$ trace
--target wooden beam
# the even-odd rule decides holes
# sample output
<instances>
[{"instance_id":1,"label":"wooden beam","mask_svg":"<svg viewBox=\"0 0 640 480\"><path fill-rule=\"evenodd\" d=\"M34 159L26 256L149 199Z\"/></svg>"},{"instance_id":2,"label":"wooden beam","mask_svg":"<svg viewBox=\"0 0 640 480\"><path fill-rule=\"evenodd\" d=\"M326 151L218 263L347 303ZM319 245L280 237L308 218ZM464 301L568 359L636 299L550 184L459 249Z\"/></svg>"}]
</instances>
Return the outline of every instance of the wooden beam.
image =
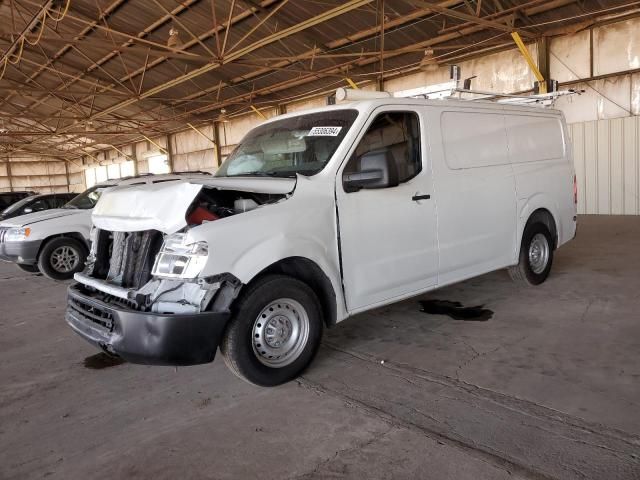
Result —
<instances>
[{"instance_id":1,"label":"wooden beam","mask_svg":"<svg viewBox=\"0 0 640 480\"><path fill-rule=\"evenodd\" d=\"M167 157L170 170L171 173L175 172L175 170L173 154L172 139L172 135L168 134L166 137L167 146L167 150L165 150Z\"/></svg>"},{"instance_id":2,"label":"wooden beam","mask_svg":"<svg viewBox=\"0 0 640 480\"><path fill-rule=\"evenodd\" d=\"M216 167L219 168L222 162L221 155L221 151L219 135L219 122L213 122L214 143L214 147Z\"/></svg>"},{"instance_id":3,"label":"wooden beam","mask_svg":"<svg viewBox=\"0 0 640 480\"><path fill-rule=\"evenodd\" d=\"M8 179L9 183L9 187L10 191L13 191L12 177L11 168L11 164L10 159L11 158L7 157L6 166Z\"/></svg>"},{"instance_id":4,"label":"wooden beam","mask_svg":"<svg viewBox=\"0 0 640 480\"><path fill-rule=\"evenodd\" d=\"M66 179L67 181L67 191L70 192L70 175L69 171L68 162L64 162Z\"/></svg>"}]
</instances>

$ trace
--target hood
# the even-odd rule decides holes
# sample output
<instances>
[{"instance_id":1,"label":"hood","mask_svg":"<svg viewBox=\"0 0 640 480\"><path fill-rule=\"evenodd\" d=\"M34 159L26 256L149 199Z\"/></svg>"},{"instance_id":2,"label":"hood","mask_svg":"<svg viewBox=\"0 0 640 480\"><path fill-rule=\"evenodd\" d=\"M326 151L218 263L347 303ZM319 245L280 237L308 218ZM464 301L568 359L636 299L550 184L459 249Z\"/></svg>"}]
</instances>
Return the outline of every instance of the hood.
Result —
<instances>
[{"instance_id":1,"label":"hood","mask_svg":"<svg viewBox=\"0 0 640 480\"><path fill-rule=\"evenodd\" d=\"M21 227L44 221L67 216L79 214L86 211L79 209L51 209L42 211L35 212L15 217L0 221L0 226L17 227Z\"/></svg>"},{"instance_id":2,"label":"hood","mask_svg":"<svg viewBox=\"0 0 640 480\"><path fill-rule=\"evenodd\" d=\"M288 194L295 188L296 178L254 178L244 177L238 178L222 177L214 178L192 179L188 181L170 182L140 185L122 186L103 193L92 213L93 224L98 228L110 231L128 231L157 230L167 234L176 232L187 226L186 215L187 210L203 187L216 188L222 190L237 190L255 193L278 194Z\"/></svg>"},{"instance_id":3,"label":"hood","mask_svg":"<svg viewBox=\"0 0 640 480\"><path fill-rule=\"evenodd\" d=\"M255 193L276 194L287 194L293 191L297 182L296 178L257 177L211 177L194 180L189 181L193 184L199 184L226 190L238 190Z\"/></svg>"}]
</instances>

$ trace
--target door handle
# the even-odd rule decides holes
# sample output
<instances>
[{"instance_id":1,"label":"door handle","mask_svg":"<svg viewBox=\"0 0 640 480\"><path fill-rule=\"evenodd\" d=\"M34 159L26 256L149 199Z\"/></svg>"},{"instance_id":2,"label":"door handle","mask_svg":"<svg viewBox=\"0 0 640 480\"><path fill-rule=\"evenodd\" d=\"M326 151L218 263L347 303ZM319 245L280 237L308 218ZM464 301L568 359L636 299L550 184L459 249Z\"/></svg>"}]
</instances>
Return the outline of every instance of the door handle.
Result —
<instances>
[{"instance_id":1,"label":"door handle","mask_svg":"<svg viewBox=\"0 0 640 480\"><path fill-rule=\"evenodd\" d=\"M426 200L431 198L429 194L427 194L421 195L416 193L412 198L413 201Z\"/></svg>"}]
</instances>

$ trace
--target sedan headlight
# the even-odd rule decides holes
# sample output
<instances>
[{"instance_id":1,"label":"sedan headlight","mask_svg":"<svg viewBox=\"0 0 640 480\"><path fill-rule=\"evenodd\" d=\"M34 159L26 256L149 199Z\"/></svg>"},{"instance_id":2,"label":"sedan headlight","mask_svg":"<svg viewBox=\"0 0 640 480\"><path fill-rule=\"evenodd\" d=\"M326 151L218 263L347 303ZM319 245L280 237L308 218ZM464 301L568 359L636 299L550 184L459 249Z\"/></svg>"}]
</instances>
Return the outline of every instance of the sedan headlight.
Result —
<instances>
[{"instance_id":1,"label":"sedan headlight","mask_svg":"<svg viewBox=\"0 0 640 480\"><path fill-rule=\"evenodd\" d=\"M196 278L203 268L206 263L208 256L208 245L205 241L186 244L187 239L187 235L183 233L176 233L166 237L160 251L156 257L152 273L156 276L162 277L191 279Z\"/></svg>"},{"instance_id":2,"label":"sedan headlight","mask_svg":"<svg viewBox=\"0 0 640 480\"><path fill-rule=\"evenodd\" d=\"M24 241L30 236L31 232L31 228L10 228L6 233L4 239L7 242L11 242Z\"/></svg>"}]
</instances>

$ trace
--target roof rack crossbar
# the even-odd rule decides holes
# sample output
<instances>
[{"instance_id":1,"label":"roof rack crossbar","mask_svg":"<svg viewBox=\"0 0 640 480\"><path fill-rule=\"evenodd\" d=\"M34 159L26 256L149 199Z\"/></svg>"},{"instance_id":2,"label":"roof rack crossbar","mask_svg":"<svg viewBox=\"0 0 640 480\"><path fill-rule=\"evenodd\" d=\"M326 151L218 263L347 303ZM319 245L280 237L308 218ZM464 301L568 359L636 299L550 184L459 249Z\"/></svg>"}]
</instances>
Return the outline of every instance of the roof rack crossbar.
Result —
<instances>
[{"instance_id":1,"label":"roof rack crossbar","mask_svg":"<svg viewBox=\"0 0 640 480\"><path fill-rule=\"evenodd\" d=\"M348 88L339 88L336 92L336 101L351 101L387 98L405 98L442 99L453 98L464 101L490 101L513 105L552 106L559 97L583 93L585 91L572 89L559 91L557 90L549 93L528 95L503 93L468 89L459 87L460 81L457 76L447 82L395 92L388 92L355 90ZM475 95L471 98L464 98L465 95Z\"/></svg>"}]
</instances>

